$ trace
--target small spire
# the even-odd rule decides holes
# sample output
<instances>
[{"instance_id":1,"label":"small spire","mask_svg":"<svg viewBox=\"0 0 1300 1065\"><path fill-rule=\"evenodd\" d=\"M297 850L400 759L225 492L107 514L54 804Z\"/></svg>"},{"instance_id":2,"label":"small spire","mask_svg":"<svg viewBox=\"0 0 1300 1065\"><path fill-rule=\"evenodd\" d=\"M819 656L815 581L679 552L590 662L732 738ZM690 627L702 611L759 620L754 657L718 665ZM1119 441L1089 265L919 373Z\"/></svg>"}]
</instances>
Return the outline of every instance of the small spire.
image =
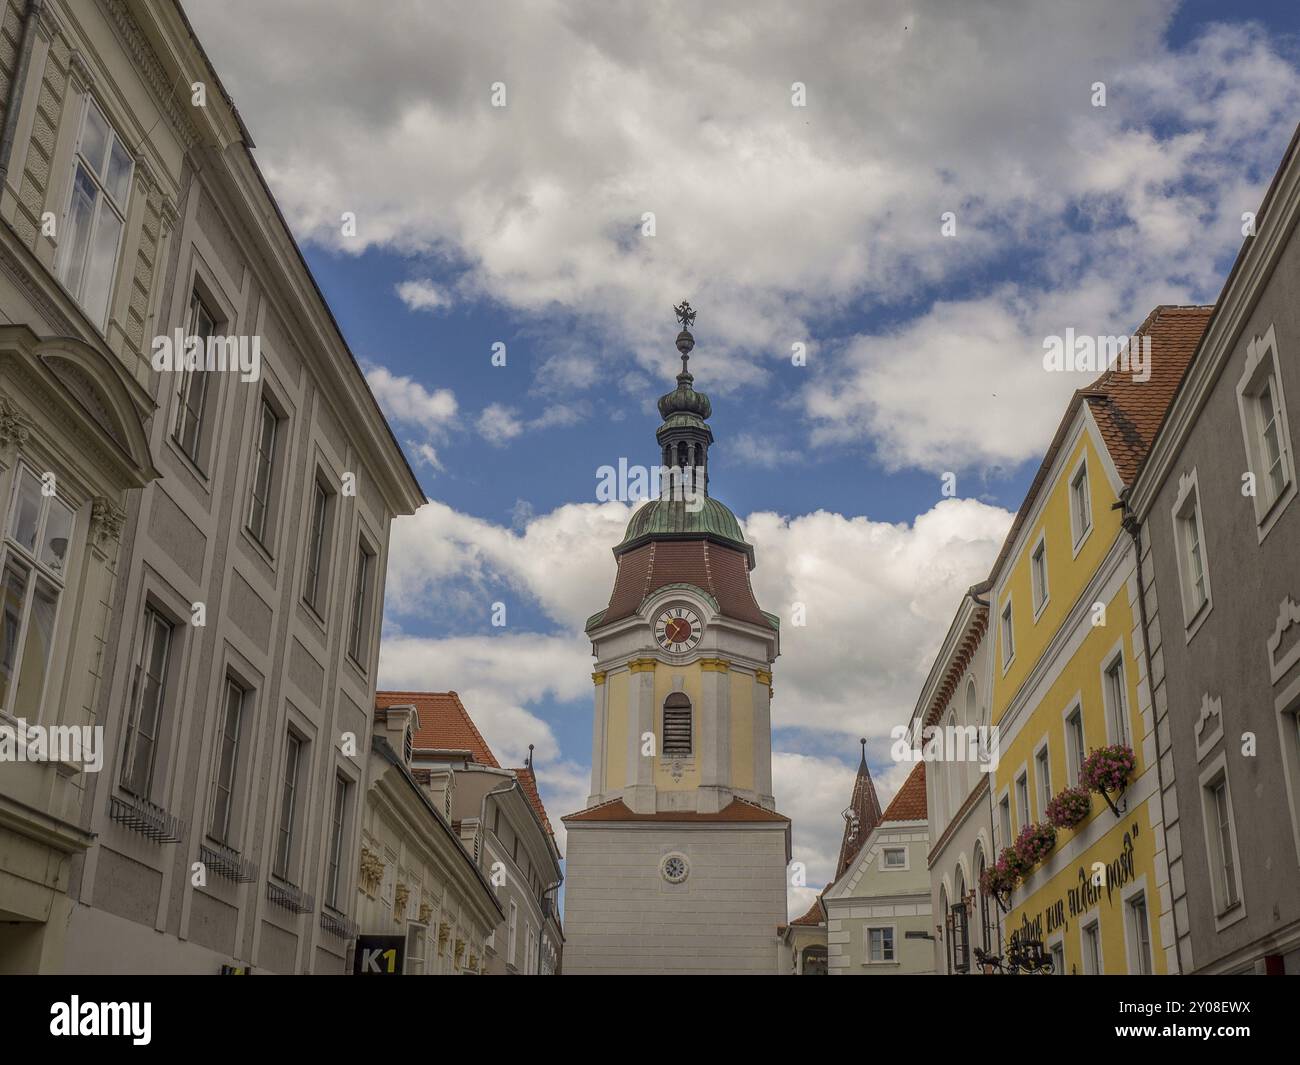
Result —
<instances>
[{"instance_id":1,"label":"small spire","mask_svg":"<svg viewBox=\"0 0 1300 1065\"><path fill-rule=\"evenodd\" d=\"M861 750L861 756L860 767L865 767L866 763L865 752L866 738L860 738Z\"/></svg>"},{"instance_id":2,"label":"small spire","mask_svg":"<svg viewBox=\"0 0 1300 1065\"><path fill-rule=\"evenodd\" d=\"M529 752L526 763L527 767L532 771L533 765L533 757L534 745L530 743L527 748Z\"/></svg>"}]
</instances>

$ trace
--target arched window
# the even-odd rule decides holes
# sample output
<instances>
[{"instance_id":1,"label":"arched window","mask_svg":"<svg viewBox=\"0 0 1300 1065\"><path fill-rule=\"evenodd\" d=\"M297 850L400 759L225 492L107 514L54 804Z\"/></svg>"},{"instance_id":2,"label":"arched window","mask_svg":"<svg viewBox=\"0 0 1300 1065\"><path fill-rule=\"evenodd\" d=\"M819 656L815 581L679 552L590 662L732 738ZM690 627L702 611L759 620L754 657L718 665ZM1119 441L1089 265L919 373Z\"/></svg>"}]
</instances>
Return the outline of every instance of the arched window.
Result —
<instances>
[{"instance_id":1,"label":"arched window","mask_svg":"<svg viewBox=\"0 0 1300 1065\"><path fill-rule=\"evenodd\" d=\"M976 844L975 857L975 889L977 893L980 925L980 932L982 948L986 952L990 952L990 925L988 907L988 898L981 886L986 868L986 861L981 844Z\"/></svg>"},{"instance_id":2,"label":"arched window","mask_svg":"<svg viewBox=\"0 0 1300 1065\"><path fill-rule=\"evenodd\" d=\"M951 920L946 889L941 884L939 900L939 916L942 923L941 937L945 960L945 971L947 975L952 975L951 938L950 932Z\"/></svg>"},{"instance_id":3,"label":"arched window","mask_svg":"<svg viewBox=\"0 0 1300 1065\"><path fill-rule=\"evenodd\" d=\"M665 701L663 709L662 756L666 758L685 758L692 756L692 713L690 699L682 692L671 692Z\"/></svg>"},{"instance_id":4,"label":"arched window","mask_svg":"<svg viewBox=\"0 0 1300 1065\"><path fill-rule=\"evenodd\" d=\"M964 868L958 865L956 873L956 889L951 911L950 932L952 967L955 972L964 973L969 972L969 912L967 906Z\"/></svg>"}]
</instances>

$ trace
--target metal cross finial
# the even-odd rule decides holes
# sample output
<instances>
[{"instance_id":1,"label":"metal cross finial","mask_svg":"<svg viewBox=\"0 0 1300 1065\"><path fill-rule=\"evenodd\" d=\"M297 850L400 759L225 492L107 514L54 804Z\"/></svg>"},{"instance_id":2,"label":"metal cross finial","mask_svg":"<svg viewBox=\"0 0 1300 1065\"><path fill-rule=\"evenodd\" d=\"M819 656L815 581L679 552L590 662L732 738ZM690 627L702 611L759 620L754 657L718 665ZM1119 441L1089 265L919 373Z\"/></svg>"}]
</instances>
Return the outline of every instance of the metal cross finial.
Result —
<instances>
[{"instance_id":1,"label":"metal cross finial","mask_svg":"<svg viewBox=\"0 0 1300 1065\"><path fill-rule=\"evenodd\" d=\"M694 324L696 313L691 307L689 302L685 301L673 308L678 322L682 328L688 330Z\"/></svg>"}]
</instances>

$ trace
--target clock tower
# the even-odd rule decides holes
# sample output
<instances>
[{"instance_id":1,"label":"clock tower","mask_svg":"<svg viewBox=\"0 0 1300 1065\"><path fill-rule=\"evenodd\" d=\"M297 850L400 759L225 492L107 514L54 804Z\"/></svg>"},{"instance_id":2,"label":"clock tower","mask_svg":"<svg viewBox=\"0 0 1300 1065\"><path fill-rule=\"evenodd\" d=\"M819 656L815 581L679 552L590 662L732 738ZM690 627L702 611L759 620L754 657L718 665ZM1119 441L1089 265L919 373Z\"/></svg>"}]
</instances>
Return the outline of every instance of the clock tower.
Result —
<instances>
[{"instance_id":1,"label":"clock tower","mask_svg":"<svg viewBox=\"0 0 1300 1065\"><path fill-rule=\"evenodd\" d=\"M776 812L772 784L770 705L773 663L779 652L779 618L760 609L748 579L756 558L731 510L709 494L710 399L694 389L689 367L694 313L686 303L675 309L683 327L676 341L683 365L675 389L659 399L660 496L634 510L622 541L613 548L618 570L607 606L587 621L595 662L591 793L585 809L567 817L565 972L572 973L776 973L778 964L778 927L786 923L786 869L790 856L790 820Z\"/></svg>"}]
</instances>

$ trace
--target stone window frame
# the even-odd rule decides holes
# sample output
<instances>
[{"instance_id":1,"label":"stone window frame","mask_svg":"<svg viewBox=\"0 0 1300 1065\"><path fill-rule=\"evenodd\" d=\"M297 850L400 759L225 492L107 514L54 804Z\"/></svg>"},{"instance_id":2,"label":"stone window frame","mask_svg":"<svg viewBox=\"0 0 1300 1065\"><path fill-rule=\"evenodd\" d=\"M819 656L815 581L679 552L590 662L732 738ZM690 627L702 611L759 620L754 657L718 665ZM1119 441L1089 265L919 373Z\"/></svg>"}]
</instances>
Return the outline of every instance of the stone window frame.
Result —
<instances>
[{"instance_id":1,"label":"stone window frame","mask_svg":"<svg viewBox=\"0 0 1300 1065\"><path fill-rule=\"evenodd\" d=\"M1182 609L1185 641L1189 643L1213 610L1213 587L1209 554L1205 538L1204 523L1204 510L1199 492L1198 471L1194 465L1189 473L1180 475L1178 492L1170 510L1170 516ZM1192 577L1188 552L1185 544L1187 523L1195 521L1201 561L1205 595L1203 602L1194 605L1190 597Z\"/></svg>"},{"instance_id":2,"label":"stone window frame","mask_svg":"<svg viewBox=\"0 0 1300 1065\"><path fill-rule=\"evenodd\" d=\"M1222 751L1198 773L1198 786L1204 843L1216 932L1220 932L1247 916L1235 813L1227 762L1227 751ZM1224 871L1215 855L1220 852L1222 842L1219 837L1217 811L1213 802L1213 788L1220 783L1224 785L1229 824L1229 841L1233 866L1233 879L1237 900L1230 906L1226 904L1220 882Z\"/></svg>"},{"instance_id":3,"label":"stone window frame","mask_svg":"<svg viewBox=\"0 0 1300 1065\"><path fill-rule=\"evenodd\" d=\"M1248 470L1255 478L1255 494L1252 498L1258 539L1261 544L1297 494L1297 472L1289 425L1274 324L1270 324L1263 336L1255 336L1248 344L1245 362L1235 390ZM1277 410L1277 432L1282 458L1287 474L1287 481L1276 498L1267 499L1260 495L1266 478L1254 403L1266 381L1270 382Z\"/></svg>"}]
</instances>

